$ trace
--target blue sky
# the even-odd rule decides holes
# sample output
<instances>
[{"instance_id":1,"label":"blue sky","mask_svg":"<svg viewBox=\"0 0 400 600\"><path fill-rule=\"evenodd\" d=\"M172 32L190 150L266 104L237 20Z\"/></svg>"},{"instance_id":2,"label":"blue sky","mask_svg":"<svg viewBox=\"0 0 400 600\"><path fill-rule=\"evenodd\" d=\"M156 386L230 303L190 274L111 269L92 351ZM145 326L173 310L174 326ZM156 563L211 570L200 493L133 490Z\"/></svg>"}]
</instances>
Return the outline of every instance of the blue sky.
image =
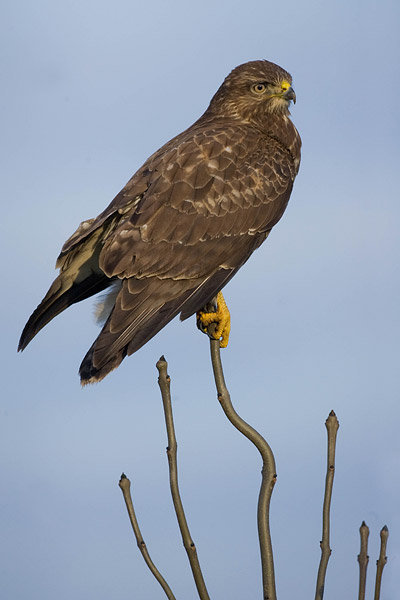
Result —
<instances>
[{"instance_id":1,"label":"blue sky","mask_svg":"<svg viewBox=\"0 0 400 600\"><path fill-rule=\"evenodd\" d=\"M288 209L270 237L225 290L234 323L229 348L222 353L226 377L236 409L267 438L275 453L279 478L270 506L279 598L312 598L318 564L326 441L324 422L332 408L340 420L332 515L332 553L327 576L325 598L356 597L358 581L359 526L364 518L370 527L370 598L380 529L386 523L390 531L382 600L393 600L400 585L399 385L398 381L399 297L398 187L399 5L393 1L340 2L192 2L64 1L4 2L1 23L1 153L3 200L2 256L3 260L1 451L2 460L0 596L11 599L108 599L126 594L146 600L165 597L142 561L131 534L118 483L122 470L132 479L135 504L143 535L154 559L178 598L196 598L169 497L165 434L155 363L162 353L169 360L179 451L181 492L211 598L262 597L255 514L261 467L257 453L226 421L215 398L206 337L199 334L192 319L182 324L176 320L99 385L81 390L76 370L97 333L91 300L71 308L44 329L21 356L15 352L20 330L53 279L55 259L63 242L82 220L98 214L154 150L199 117L225 76L235 65L258 58L273 60L292 73L298 101L291 114L303 138L303 160Z\"/></svg>"}]
</instances>

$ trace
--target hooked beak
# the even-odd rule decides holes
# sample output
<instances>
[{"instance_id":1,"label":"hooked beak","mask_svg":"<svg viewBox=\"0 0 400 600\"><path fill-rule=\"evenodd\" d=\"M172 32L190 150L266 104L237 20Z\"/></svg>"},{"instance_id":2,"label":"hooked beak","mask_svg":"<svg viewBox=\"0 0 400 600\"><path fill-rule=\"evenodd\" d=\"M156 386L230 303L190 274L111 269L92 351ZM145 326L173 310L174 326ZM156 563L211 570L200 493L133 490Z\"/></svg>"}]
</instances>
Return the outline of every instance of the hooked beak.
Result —
<instances>
[{"instance_id":1,"label":"hooked beak","mask_svg":"<svg viewBox=\"0 0 400 600\"><path fill-rule=\"evenodd\" d=\"M296 95L293 88L291 87L290 87L284 92L283 96L285 99L289 101L292 100L295 105L296 101Z\"/></svg>"}]
</instances>

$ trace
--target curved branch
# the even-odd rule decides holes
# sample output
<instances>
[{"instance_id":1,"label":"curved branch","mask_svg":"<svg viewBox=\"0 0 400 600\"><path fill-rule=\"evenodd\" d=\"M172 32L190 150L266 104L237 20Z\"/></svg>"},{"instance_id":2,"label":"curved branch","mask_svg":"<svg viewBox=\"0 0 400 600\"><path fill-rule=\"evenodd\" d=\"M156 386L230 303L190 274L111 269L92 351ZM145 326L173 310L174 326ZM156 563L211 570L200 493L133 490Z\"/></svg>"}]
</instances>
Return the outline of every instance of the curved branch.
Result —
<instances>
[{"instance_id":1,"label":"curved branch","mask_svg":"<svg viewBox=\"0 0 400 600\"><path fill-rule=\"evenodd\" d=\"M325 579L328 562L331 554L330 541L330 509L332 494L335 465L335 453L337 432L339 427L339 423L333 409L329 415L325 423L327 430L328 443L327 460L327 468L325 484L325 490L323 506L323 530L322 541L320 542L321 552L321 557L318 571L315 600L322 600L324 592Z\"/></svg>"},{"instance_id":2,"label":"curved branch","mask_svg":"<svg viewBox=\"0 0 400 600\"><path fill-rule=\"evenodd\" d=\"M171 400L170 389L170 378L167 372L168 365L163 355L156 364L159 373L159 377L158 381L161 392L163 403L166 425L168 441L167 453L169 469L171 494L184 546L187 553L200 600L209 600L209 597L200 566L195 545L191 537L179 491L178 480L177 455L177 445L174 426Z\"/></svg>"},{"instance_id":3,"label":"curved branch","mask_svg":"<svg viewBox=\"0 0 400 600\"><path fill-rule=\"evenodd\" d=\"M210 338L210 348L211 358L218 399L225 414L231 423L256 446L260 453L263 461L262 474L262 480L258 504L258 529L261 558L264 600L276 600L275 575L269 521L270 500L277 476L274 456L270 447L264 438L251 426L240 417L233 407L224 377L220 354L220 341Z\"/></svg>"},{"instance_id":4,"label":"curved branch","mask_svg":"<svg viewBox=\"0 0 400 600\"><path fill-rule=\"evenodd\" d=\"M174 595L163 577L154 564L148 552L147 547L143 539L137 520L134 509L130 491L130 487L131 483L124 473L121 476L119 483L119 487L121 488L131 523L136 539L138 547L149 569L161 586L169 600L176 600Z\"/></svg>"}]
</instances>

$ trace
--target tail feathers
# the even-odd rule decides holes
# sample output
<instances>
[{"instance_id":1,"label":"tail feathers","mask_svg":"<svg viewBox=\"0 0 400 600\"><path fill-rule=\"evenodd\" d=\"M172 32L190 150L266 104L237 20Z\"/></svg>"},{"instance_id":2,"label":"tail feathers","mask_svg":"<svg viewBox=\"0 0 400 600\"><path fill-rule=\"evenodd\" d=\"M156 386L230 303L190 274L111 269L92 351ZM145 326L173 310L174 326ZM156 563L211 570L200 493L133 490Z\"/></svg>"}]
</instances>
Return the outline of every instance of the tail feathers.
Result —
<instances>
[{"instance_id":1,"label":"tail feathers","mask_svg":"<svg viewBox=\"0 0 400 600\"><path fill-rule=\"evenodd\" d=\"M25 326L20 339L18 347L18 351L23 351L30 342L40 330L56 316L73 304L89 297L107 288L112 281L107 277L98 273L92 273L85 279L77 283L66 277L65 273L61 273L53 283L45 297L33 313Z\"/></svg>"},{"instance_id":2,"label":"tail feathers","mask_svg":"<svg viewBox=\"0 0 400 600\"><path fill-rule=\"evenodd\" d=\"M122 328L117 330L116 321L120 319L118 303L103 328L100 334L82 361L79 371L82 385L99 382L120 364L125 357L132 354L138 350L154 336L181 311L182 305L192 290L184 290L183 294L179 297L147 310L141 310L138 306L126 312L124 316L126 325Z\"/></svg>"},{"instance_id":3,"label":"tail feathers","mask_svg":"<svg viewBox=\"0 0 400 600\"><path fill-rule=\"evenodd\" d=\"M79 372L82 385L99 382L120 364L125 357L137 351L154 336L181 311L181 318L187 318L208 303L232 276L234 271L226 269L219 272L209 279L200 280L159 280L155 278L139 280L132 279L124 281L116 299L114 308L98 337L82 361Z\"/></svg>"},{"instance_id":4,"label":"tail feathers","mask_svg":"<svg viewBox=\"0 0 400 600\"><path fill-rule=\"evenodd\" d=\"M83 386L90 383L95 383L100 381L113 370L118 367L127 354L127 348L125 347L119 351L111 358L106 362L95 367L94 356L96 342L95 342L85 356L80 366L79 373L82 387Z\"/></svg>"}]
</instances>

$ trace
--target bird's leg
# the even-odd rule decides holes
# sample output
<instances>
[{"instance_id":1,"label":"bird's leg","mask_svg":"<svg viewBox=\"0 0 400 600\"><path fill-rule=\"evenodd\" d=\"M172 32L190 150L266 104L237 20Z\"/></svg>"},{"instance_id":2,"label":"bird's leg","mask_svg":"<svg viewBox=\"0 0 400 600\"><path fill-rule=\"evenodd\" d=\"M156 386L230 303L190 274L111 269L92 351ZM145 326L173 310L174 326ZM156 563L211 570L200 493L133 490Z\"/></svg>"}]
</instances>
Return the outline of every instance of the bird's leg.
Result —
<instances>
[{"instance_id":1,"label":"bird's leg","mask_svg":"<svg viewBox=\"0 0 400 600\"><path fill-rule=\"evenodd\" d=\"M212 302L207 305L202 310L197 312L197 327L203 332L209 335L208 326L212 323L216 323L216 327L212 337L216 339L220 340L220 347L225 348L228 344L231 325L230 313L221 291L219 292Z\"/></svg>"}]
</instances>

